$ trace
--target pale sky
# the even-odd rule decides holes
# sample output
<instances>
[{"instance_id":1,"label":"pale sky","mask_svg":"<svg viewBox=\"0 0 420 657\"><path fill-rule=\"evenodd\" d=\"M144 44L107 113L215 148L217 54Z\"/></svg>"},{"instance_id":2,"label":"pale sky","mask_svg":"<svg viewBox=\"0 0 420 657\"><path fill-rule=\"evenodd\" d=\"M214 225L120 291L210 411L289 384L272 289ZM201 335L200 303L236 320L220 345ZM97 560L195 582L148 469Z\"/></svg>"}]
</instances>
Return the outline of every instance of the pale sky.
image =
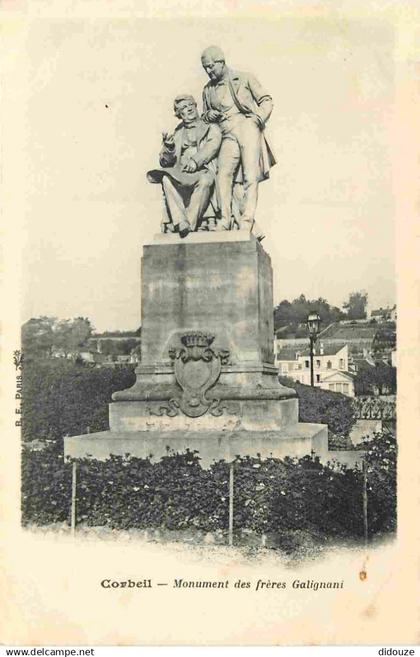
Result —
<instances>
[{"instance_id":1,"label":"pale sky","mask_svg":"<svg viewBox=\"0 0 420 657\"><path fill-rule=\"evenodd\" d=\"M159 187L146 182L145 172L156 165L162 130L173 130L177 122L172 111L173 97L182 92L193 93L201 103L201 90L207 79L200 62L201 51L211 43L223 47L230 67L254 73L273 98L275 107L266 132L278 160L269 180L261 185L257 217L267 236L262 245L271 256L274 274L274 302L304 294L310 298L322 296L339 307L351 291L366 290L371 308L395 303L394 244L394 214L392 184L392 140L394 85L394 37L391 27L383 21L314 18L242 19L48 19L33 21L15 65L16 111L15 117L16 163L22 182L20 201L24 209L23 279L24 299L22 321L37 315L88 316L97 330L134 329L140 324L140 260L142 244L158 232L161 216L161 195Z\"/></svg>"}]
</instances>

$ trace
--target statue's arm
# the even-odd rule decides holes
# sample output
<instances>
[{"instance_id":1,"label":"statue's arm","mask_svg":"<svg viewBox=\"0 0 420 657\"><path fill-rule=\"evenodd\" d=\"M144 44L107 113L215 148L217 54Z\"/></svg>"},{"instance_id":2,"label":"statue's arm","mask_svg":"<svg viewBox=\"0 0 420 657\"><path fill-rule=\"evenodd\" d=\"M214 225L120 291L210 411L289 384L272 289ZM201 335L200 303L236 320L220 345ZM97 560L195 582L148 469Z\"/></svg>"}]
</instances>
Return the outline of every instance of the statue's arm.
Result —
<instances>
[{"instance_id":1,"label":"statue's arm","mask_svg":"<svg viewBox=\"0 0 420 657\"><path fill-rule=\"evenodd\" d=\"M259 109L258 114L264 123L265 124L268 120L272 112L273 108L273 102L271 97L263 88L257 79L252 75L248 73L248 77L247 84L249 89Z\"/></svg>"},{"instance_id":2,"label":"statue's arm","mask_svg":"<svg viewBox=\"0 0 420 657\"><path fill-rule=\"evenodd\" d=\"M206 88L204 88L203 91L202 98L203 108L203 112L201 117L206 123L210 123L209 117L208 116L208 112L212 109L209 104L208 101L207 93L206 92Z\"/></svg>"},{"instance_id":3,"label":"statue's arm","mask_svg":"<svg viewBox=\"0 0 420 657\"><path fill-rule=\"evenodd\" d=\"M222 140L222 136L220 128L216 124L211 124L208 131L206 142L199 148L197 152L192 158L197 163L197 169L201 168L207 164L216 157L219 151Z\"/></svg>"}]
</instances>

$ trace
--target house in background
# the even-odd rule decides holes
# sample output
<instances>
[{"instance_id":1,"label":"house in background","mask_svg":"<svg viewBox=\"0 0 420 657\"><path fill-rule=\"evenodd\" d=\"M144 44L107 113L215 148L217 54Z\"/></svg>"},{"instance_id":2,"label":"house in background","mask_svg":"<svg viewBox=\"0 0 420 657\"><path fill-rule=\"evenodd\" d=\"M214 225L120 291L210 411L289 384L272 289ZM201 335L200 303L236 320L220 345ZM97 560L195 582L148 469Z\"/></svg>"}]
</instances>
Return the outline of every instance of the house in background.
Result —
<instances>
[{"instance_id":1,"label":"house in background","mask_svg":"<svg viewBox=\"0 0 420 657\"><path fill-rule=\"evenodd\" d=\"M285 338L279 337L279 334L277 333L274 339L274 351L275 357L281 352L285 349L290 350L290 354L296 353L298 351L304 351L308 346L309 342L308 337L302 338Z\"/></svg>"},{"instance_id":2,"label":"house in background","mask_svg":"<svg viewBox=\"0 0 420 657\"><path fill-rule=\"evenodd\" d=\"M92 335L88 342L88 350L94 354L94 361L97 366L106 367L114 367L129 364L135 364L139 362L141 357L141 328L136 331L109 331L102 333L97 333Z\"/></svg>"},{"instance_id":3,"label":"house in background","mask_svg":"<svg viewBox=\"0 0 420 657\"><path fill-rule=\"evenodd\" d=\"M95 333L89 338L88 343L89 348L98 353L102 353L120 355L127 355L133 350L137 348L141 345L141 327L136 331L108 331L101 333Z\"/></svg>"},{"instance_id":4,"label":"house in background","mask_svg":"<svg viewBox=\"0 0 420 657\"><path fill-rule=\"evenodd\" d=\"M367 366L374 367L375 365L375 360L370 352L363 350L363 352L359 354L358 353L349 355L349 372L355 376L362 368Z\"/></svg>"},{"instance_id":5,"label":"house in background","mask_svg":"<svg viewBox=\"0 0 420 657\"><path fill-rule=\"evenodd\" d=\"M140 329L135 332L131 331L125 331L107 332L99 334L94 334L88 339L84 345L68 351L62 348L53 348L51 356L55 358L63 358L74 361L77 360L96 367L115 367L130 364L137 364L141 359L141 332Z\"/></svg>"},{"instance_id":6,"label":"house in background","mask_svg":"<svg viewBox=\"0 0 420 657\"><path fill-rule=\"evenodd\" d=\"M322 381L321 387L322 389L341 393L351 397L355 397L354 379L350 372L346 372L336 371L326 376Z\"/></svg>"},{"instance_id":7,"label":"house in background","mask_svg":"<svg viewBox=\"0 0 420 657\"><path fill-rule=\"evenodd\" d=\"M397 318L397 309L395 304L392 308L381 308L371 311L370 318L375 320L376 322L381 323L392 321L395 322Z\"/></svg>"},{"instance_id":8,"label":"house in background","mask_svg":"<svg viewBox=\"0 0 420 657\"><path fill-rule=\"evenodd\" d=\"M349 370L349 350L347 344L326 345L320 340L314 348L314 386L317 387L351 396L355 395L353 377ZM278 349L276 357L280 375L288 377L305 385L311 385L310 355L308 347L300 348L291 345L287 345Z\"/></svg>"}]
</instances>

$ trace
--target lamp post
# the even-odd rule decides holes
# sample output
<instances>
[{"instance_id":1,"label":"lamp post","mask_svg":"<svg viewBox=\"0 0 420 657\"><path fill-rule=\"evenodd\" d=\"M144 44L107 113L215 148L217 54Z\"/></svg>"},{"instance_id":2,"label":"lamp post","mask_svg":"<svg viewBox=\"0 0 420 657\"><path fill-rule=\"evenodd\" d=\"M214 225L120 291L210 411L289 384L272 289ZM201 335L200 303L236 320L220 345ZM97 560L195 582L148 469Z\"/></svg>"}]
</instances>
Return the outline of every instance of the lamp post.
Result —
<instances>
[{"instance_id":1,"label":"lamp post","mask_svg":"<svg viewBox=\"0 0 420 657\"><path fill-rule=\"evenodd\" d=\"M310 348L310 368L311 386L314 387L314 369L313 365L314 351L314 345L317 339L319 332L321 320L320 315L316 312L311 312L308 316L307 321L307 325L309 334Z\"/></svg>"}]
</instances>

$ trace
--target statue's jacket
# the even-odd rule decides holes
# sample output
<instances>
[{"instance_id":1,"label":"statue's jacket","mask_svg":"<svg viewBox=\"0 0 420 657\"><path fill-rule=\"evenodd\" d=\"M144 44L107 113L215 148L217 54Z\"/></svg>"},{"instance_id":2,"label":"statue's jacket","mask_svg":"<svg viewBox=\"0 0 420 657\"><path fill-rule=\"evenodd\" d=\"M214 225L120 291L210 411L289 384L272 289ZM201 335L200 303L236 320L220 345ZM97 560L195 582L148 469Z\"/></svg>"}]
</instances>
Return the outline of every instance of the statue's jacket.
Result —
<instances>
[{"instance_id":1,"label":"statue's jacket","mask_svg":"<svg viewBox=\"0 0 420 657\"><path fill-rule=\"evenodd\" d=\"M208 124L199 118L195 128L195 132L197 143L197 150L189 155L197 164L197 173L189 173L182 171L182 150L186 140L186 134L187 130L182 122L176 128L174 134L174 148L169 148L164 144L159 155L159 162L162 169L156 169L148 172L147 177L150 182L157 183L162 181L163 176L167 175L178 183L190 186L198 177L200 171L206 170L215 176L217 169L217 162L216 158L221 145L222 137L220 127L216 124Z\"/></svg>"},{"instance_id":2,"label":"statue's jacket","mask_svg":"<svg viewBox=\"0 0 420 657\"><path fill-rule=\"evenodd\" d=\"M246 116L255 115L261 123L261 135L260 158L261 180L268 178L270 169L276 162L272 149L264 133L264 126L271 114L273 105L271 96L265 91L257 79L252 74L244 72L240 72L229 69L227 79L233 100L238 110ZM212 109L220 110L214 90L215 84L210 80L203 89L203 120L207 121L207 112ZM241 180L240 172L237 181Z\"/></svg>"}]
</instances>

